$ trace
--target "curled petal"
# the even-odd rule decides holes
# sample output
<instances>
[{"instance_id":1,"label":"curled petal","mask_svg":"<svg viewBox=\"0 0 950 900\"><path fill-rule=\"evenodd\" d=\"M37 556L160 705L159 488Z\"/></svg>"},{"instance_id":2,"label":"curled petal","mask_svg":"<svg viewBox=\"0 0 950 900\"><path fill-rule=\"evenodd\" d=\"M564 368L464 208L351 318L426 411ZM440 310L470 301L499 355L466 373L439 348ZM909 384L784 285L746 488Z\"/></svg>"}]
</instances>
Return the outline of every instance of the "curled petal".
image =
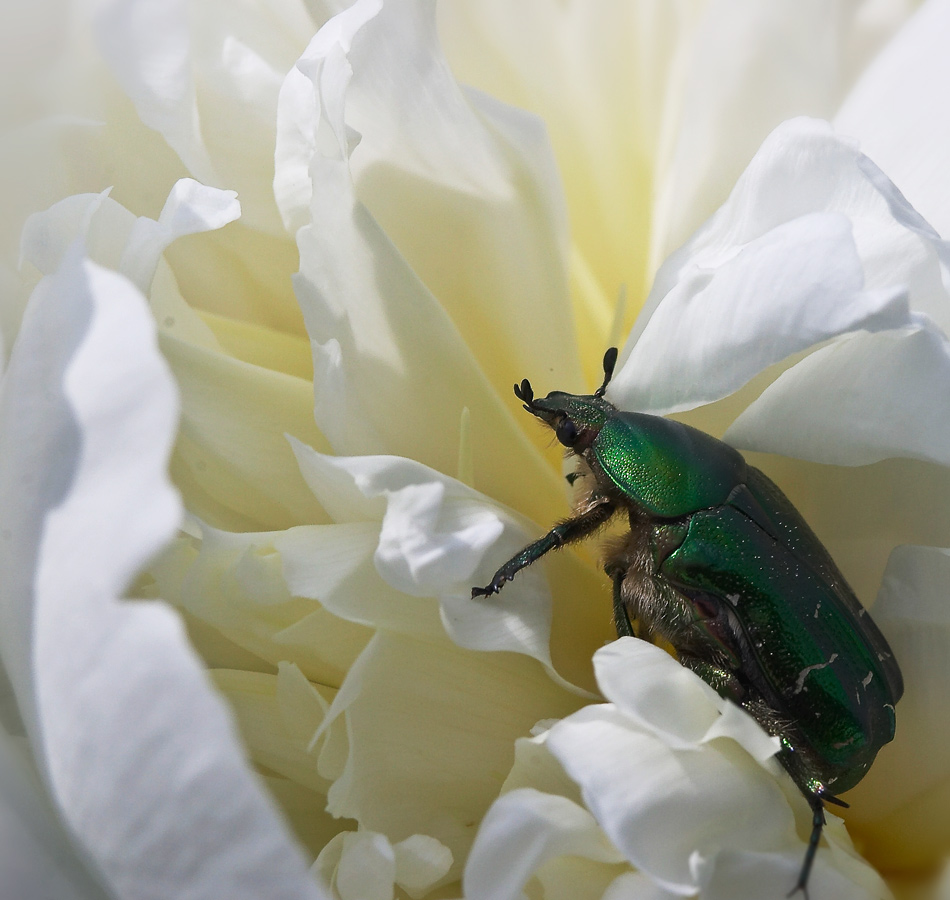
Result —
<instances>
[{"instance_id":1,"label":"curled petal","mask_svg":"<svg viewBox=\"0 0 950 900\"><path fill-rule=\"evenodd\" d=\"M694 854L713 855L726 848L772 850L796 844L791 812L773 776L757 765L734 744L716 741L696 750L676 750L640 728L613 706L588 707L552 727L546 743L571 777L580 785L584 801L606 834L627 859L667 890L688 895L700 886L692 862Z\"/></svg>"},{"instance_id":2,"label":"curled petal","mask_svg":"<svg viewBox=\"0 0 950 900\"><path fill-rule=\"evenodd\" d=\"M761 761L772 757L779 749L778 739L767 735L758 724L736 706L721 698L712 688L658 647L634 638L622 638L596 652L594 659L598 685L606 698L632 719L675 749L690 749L718 737L731 737L742 745L752 756Z\"/></svg>"},{"instance_id":3,"label":"curled petal","mask_svg":"<svg viewBox=\"0 0 950 900\"><path fill-rule=\"evenodd\" d=\"M768 137L722 208L660 270L645 308L621 356L622 364L607 393L622 407L656 413L682 411L717 400L738 389L765 368L828 338L861 329L874 331L910 325L909 304L934 315L950 312L933 243L935 236L911 209L906 217L895 190L851 144L835 136L826 123L797 118L781 125ZM900 220L913 215L913 228Z\"/></svg>"},{"instance_id":4,"label":"curled petal","mask_svg":"<svg viewBox=\"0 0 950 900\"><path fill-rule=\"evenodd\" d=\"M566 798L541 792L530 788L521 788L503 795L492 807L482 822L476 842L471 851L464 878L466 900L520 900L523 888L533 873L548 860L563 855L579 856L598 861L612 863L621 862L621 857L606 839L589 812Z\"/></svg>"},{"instance_id":5,"label":"curled petal","mask_svg":"<svg viewBox=\"0 0 950 900\"><path fill-rule=\"evenodd\" d=\"M0 647L46 785L70 831L113 894L129 898L165 896L216 897L321 897L320 889L308 878L303 859L247 766L222 703L209 686L176 615L163 603L119 600L131 579L174 533L181 508L165 472L177 410L174 386L156 347L153 322L141 295L128 280L85 260L77 246L67 253L59 270L36 289L4 381L0 417L0 512L3 626ZM43 470L60 473L40 491L31 487Z\"/></svg>"}]
</instances>

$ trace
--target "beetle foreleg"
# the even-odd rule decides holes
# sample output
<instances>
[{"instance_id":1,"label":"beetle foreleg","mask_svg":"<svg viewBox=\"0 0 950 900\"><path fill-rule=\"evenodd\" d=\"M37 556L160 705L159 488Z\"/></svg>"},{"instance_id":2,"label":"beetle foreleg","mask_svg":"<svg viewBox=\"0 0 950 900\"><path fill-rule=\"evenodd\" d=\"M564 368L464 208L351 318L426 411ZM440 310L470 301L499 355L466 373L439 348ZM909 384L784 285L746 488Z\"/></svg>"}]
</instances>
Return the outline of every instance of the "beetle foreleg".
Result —
<instances>
[{"instance_id":1,"label":"beetle foreleg","mask_svg":"<svg viewBox=\"0 0 950 900\"><path fill-rule=\"evenodd\" d=\"M557 524L544 536L530 544L509 560L496 572L490 584L483 588L476 587L472 588L472 597L487 596L498 593L504 584L512 579L517 572L533 563L552 550L587 537L607 522L617 509L613 501L605 499L581 514Z\"/></svg>"}]
</instances>

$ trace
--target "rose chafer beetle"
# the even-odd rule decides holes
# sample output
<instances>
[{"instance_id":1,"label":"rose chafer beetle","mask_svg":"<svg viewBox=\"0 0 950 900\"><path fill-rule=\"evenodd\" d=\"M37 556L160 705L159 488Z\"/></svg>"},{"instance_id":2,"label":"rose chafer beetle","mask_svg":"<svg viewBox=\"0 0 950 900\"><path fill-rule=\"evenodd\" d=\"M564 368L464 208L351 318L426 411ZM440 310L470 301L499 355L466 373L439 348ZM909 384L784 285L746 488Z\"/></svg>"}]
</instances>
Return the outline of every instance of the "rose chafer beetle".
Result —
<instances>
[{"instance_id":1,"label":"rose chafer beetle","mask_svg":"<svg viewBox=\"0 0 950 900\"><path fill-rule=\"evenodd\" d=\"M821 542L781 490L730 446L690 426L657 416L620 411L603 398L617 360L616 347L604 354L604 382L592 396L555 392L537 399L527 378L513 388L526 410L547 424L579 464L567 480L581 483L573 514L505 563L485 588L473 587L472 596L496 594L518 572L550 551L593 534L619 512L628 516L630 532L608 544L604 567L613 584L615 623L618 635L669 641L683 663L725 697L739 704L782 743L778 758L813 809L813 825L802 868L792 893L806 890L824 823L823 802L848 806L836 796L858 784L879 751L895 734L895 705L903 693L902 674L884 637L861 605Z\"/></svg>"}]
</instances>

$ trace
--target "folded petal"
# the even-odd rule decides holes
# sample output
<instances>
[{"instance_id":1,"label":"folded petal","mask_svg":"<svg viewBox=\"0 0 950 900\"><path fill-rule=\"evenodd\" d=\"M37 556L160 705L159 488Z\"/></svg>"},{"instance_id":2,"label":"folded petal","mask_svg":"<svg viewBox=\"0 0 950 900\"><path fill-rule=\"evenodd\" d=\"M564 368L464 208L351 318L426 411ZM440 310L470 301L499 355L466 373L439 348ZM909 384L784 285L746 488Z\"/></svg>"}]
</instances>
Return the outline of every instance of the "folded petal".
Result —
<instances>
[{"instance_id":1,"label":"folded petal","mask_svg":"<svg viewBox=\"0 0 950 900\"><path fill-rule=\"evenodd\" d=\"M3 384L0 474L4 533L16 538L2 542L4 633L0 646L47 786L72 835L113 893L127 898L253 896L320 897L299 853L247 767L224 707L210 688L176 617L164 603L119 601L133 575L172 535L180 515L179 502L164 473L176 417L176 397L170 377L156 349L152 321L142 297L126 279L83 260L77 247L35 293ZM41 469L60 474L38 491L29 486Z\"/></svg>"},{"instance_id":2,"label":"folded petal","mask_svg":"<svg viewBox=\"0 0 950 900\"><path fill-rule=\"evenodd\" d=\"M234 187L241 193L250 225L273 234L283 234L271 191L273 168L273 128L280 82L316 26L309 13L320 14L319 5L282 0L278 3L247 3L237 15L232 6L210 2L193 7L177 2L154 4L109 0L97 8L93 28L98 47L117 81L131 100L141 121L161 134L194 177L209 184ZM240 152L235 152L235 121L240 123Z\"/></svg>"},{"instance_id":3,"label":"folded petal","mask_svg":"<svg viewBox=\"0 0 950 900\"><path fill-rule=\"evenodd\" d=\"M437 48L430 6L400 1L356 4L321 30L297 66L311 80L309 104L297 91L306 89L295 73L286 115L305 115L286 130L290 140L311 142L309 168L312 194L304 225L296 231L301 263L295 285L314 348L339 348L315 358L315 371L329 374L316 385L318 425L339 438L333 449L340 453L390 453L417 459L444 472L455 471L462 408L471 410L474 483L502 500L548 521L558 515L559 474L551 463L544 463L499 393L509 396L511 382L543 367L562 383L580 382L556 235L552 237L548 186L536 184L534 160L519 149L529 138L508 139L518 117L494 111L490 130L455 84ZM347 432L339 425L354 417L364 417L371 427ZM499 360L488 375L475 361L476 353ZM300 182L299 164L309 149L287 150ZM445 258L462 259L470 270L444 269ZM405 192L417 185L437 202ZM531 322L532 341L520 339L526 322ZM428 60L424 66L403 66L406 58ZM443 207L453 224L440 225ZM542 347L559 347L555 358ZM354 128L362 138L354 149ZM410 209L426 210L408 219Z\"/></svg>"},{"instance_id":4,"label":"folded petal","mask_svg":"<svg viewBox=\"0 0 950 900\"><path fill-rule=\"evenodd\" d=\"M912 210L875 166L821 122L795 118L776 129L764 143L722 208L660 270L646 307L621 356L622 364L607 394L622 407L657 413L686 410L731 394L764 369L831 337L859 330L878 331L911 325L910 308L924 312L940 324L950 320L944 251L931 228Z\"/></svg>"},{"instance_id":5,"label":"folded petal","mask_svg":"<svg viewBox=\"0 0 950 900\"><path fill-rule=\"evenodd\" d=\"M691 862L695 852L707 857L727 848L771 850L794 844L792 814L774 778L731 742L716 741L703 746L702 750L675 750L659 738L642 730L618 710L610 705L587 707L552 727L546 745L580 786L585 804L607 835L628 860L667 890L688 895L699 887Z\"/></svg>"},{"instance_id":6,"label":"folded petal","mask_svg":"<svg viewBox=\"0 0 950 900\"><path fill-rule=\"evenodd\" d=\"M568 799L529 788L521 788L505 794L493 805L483 820L465 869L464 886L466 900L521 900L523 888L536 870L555 857L566 855L582 857L600 862L617 863L622 859L606 838L589 812Z\"/></svg>"},{"instance_id":7,"label":"folded petal","mask_svg":"<svg viewBox=\"0 0 950 900\"><path fill-rule=\"evenodd\" d=\"M692 672L682 666L666 652L644 641L631 638L621 638L598 651L593 658L598 685L606 698L625 714L673 748L682 750L696 747L718 737L732 737L757 759L763 761L773 756L779 749L778 739L767 735L758 724L736 706L724 700L708 685Z\"/></svg>"},{"instance_id":8,"label":"folded petal","mask_svg":"<svg viewBox=\"0 0 950 900\"><path fill-rule=\"evenodd\" d=\"M779 376L735 421L723 438L740 448L783 454L829 464L854 466L873 463L889 457L905 457L950 465L950 342L932 327L858 334L820 349Z\"/></svg>"}]
</instances>

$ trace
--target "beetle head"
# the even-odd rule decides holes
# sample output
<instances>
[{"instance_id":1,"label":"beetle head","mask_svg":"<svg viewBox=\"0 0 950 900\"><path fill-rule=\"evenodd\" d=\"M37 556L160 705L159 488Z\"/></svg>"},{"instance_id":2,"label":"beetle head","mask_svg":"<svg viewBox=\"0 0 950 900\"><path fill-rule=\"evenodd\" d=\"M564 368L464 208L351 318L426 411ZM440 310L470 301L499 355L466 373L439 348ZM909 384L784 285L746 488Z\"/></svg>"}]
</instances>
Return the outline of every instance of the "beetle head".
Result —
<instances>
[{"instance_id":1,"label":"beetle head","mask_svg":"<svg viewBox=\"0 0 950 900\"><path fill-rule=\"evenodd\" d=\"M604 382L593 395L576 395L558 391L552 392L543 398L535 398L530 382L526 379L514 386L514 392L523 403L525 409L543 421L554 430L559 442L578 453L588 448L601 428L617 410L603 396L612 375L617 357L617 348L609 348L604 357Z\"/></svg>"}]
</instances>

